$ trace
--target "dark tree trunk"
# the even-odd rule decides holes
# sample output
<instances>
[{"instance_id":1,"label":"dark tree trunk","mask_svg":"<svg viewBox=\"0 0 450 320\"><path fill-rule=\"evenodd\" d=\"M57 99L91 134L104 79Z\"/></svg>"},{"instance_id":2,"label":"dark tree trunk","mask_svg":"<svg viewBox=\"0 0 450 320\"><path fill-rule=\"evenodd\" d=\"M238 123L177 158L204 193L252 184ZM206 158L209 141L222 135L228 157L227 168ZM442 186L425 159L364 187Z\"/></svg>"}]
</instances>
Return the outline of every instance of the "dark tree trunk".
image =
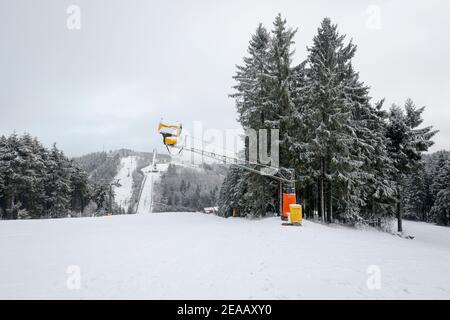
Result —
<instances>
[{"instance_id":1,"label":"dark tree trunk","mask_svg":"<svg viewBox=\"0 0 450 320\"><path fill-rule=\"evenodd\" d=\"M400 198L397 204L397 216L398 228L398 232L402 232L403 231L402 224L402 215L401 204L401 200Z\"/></svg>"},{"instance_id":2,"label":"dark tree trunk","mask_svg":"<svg viewBox=\"0 0 450 320\"><path fill-rule=\"evenodd\" d=\"M331 223L333 222L333 211L332 194L332 183L333 182L329 181L328 200L328 222Z\"/></svg>"},{"instance_id":3,"label":"dark tree trunk","mask_svg":"<svg viewBox=\"0 0 450 320\"><path fill-rule=\"evenodd\" d=\"M375 200L372 196L371 198L370 205L372 213L372 217L375 217ZM378 226L380 226L380 219L378 219L377 222Z\"/></svg>"},{"instance_id":4,"label":"dark tree trunk","mask_svg":"<svg viewBox=\"0 0 450 320\"><path fill-rule=\"evenodd\" d=\"M307 210L308 218L312 218L313 217L314 201L313 195L312 188L310 185L308 188L308 199L307 197L308 205Z\"/></svg>"},{"instance_id":5,"label":"dark tree trunk","mask_svg":"<svg viewBox=\"0 0 450 320\"><path fill-rule=\"evenodd\" d=\"M14 208L15 201L15 197L13 193L9 198L9 200L7 206L7 211L9 214L8 219L15 219Z\"/></svg>"},{"instance_id":6,"label":"dark tree trunk","mask_svg":"<svg viewBox=\"0 0 450 320\"><path fill-rule=\"evenodd\" d=\"M320 185L320 216L323 223L325 221L325 217L324 196L324 158L322 157L320 161L321 161L321 166Z\"/></svg>"},{"instance_id":7,"label":"dark tree trunk","mask_svg":"<svg viewBox=\"0 0 450 320\"><path fill-rule=\"evenodd\" d=\"M402 203L403 199L402 195L401 184L397 187L398 203L397 204L397 218L398 228L398 232L402 232L403 231L402 224Z\"/></svg>"},{"instance_id":8,"label":"dark tree trunk","mask_svg":"<svg viewBox=\"0 0 450 320\"><path fill-rule=\"evenodd\" d=\"M319 194L320 188L319 180L318 179L318 183L316 187L315 194L315 206L314 211L315 209L315 215L317 212L317 219L319 216L319 212L320 202L319 204L320 198Z\"/></svg>"},{"instance_id":9,"label":"dark tree trunk","mask_svg":"<svg viewBox=\"0 0 450 320\"><path fill-rule=\"evenodd\" d=\"M1 199L0 200L0 219L5 219L6 217L6 206L5 199L3 198Z\"/></svg>"}]
</instances>

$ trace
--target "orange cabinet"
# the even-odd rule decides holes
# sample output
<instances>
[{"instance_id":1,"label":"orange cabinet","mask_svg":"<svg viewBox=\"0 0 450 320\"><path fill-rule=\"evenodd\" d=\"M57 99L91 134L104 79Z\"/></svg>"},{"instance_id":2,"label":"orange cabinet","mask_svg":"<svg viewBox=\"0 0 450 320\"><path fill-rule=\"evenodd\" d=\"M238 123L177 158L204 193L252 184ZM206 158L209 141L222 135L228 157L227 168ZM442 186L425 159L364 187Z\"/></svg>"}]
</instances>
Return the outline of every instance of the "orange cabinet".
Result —
<instances>
[{"instance_id":1,"label":"orange cabinet","mask_svg":"<svg viewBox=\"0 0 450 320\"><path fill-rule=\"evenodd\" d=\"M290 205L292 204L296 204L296 194L294 193L283 193L282 206L282 220L288 220L288 218L290 211Z\"/></svg>"}]
</instances>

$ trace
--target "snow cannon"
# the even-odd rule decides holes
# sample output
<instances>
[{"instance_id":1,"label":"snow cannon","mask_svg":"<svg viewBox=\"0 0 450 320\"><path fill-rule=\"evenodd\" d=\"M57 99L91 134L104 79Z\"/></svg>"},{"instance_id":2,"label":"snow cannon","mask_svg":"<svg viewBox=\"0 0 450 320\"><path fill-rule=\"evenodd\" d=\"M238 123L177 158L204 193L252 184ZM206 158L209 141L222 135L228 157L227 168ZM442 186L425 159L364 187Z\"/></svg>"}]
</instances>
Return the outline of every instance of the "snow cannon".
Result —
<instances>
[{"instance_id":1,"label":"snow cannon","mask_svg":"<svg viewBox=\"0 0 450 320\"><path fill-rule=\"evenodd\" d=\"M281 217L283 221L288 221L291 210L290 211L290 206L296 204L296 194L293 192L283 192L282 195L282 215Z\"/></svg>"},{"instance_id":2,"label":"snow cannon","mask_svg":"<svg viewBox=\"0 0 450 320\"><path fill-rule=\"evenodd\" d=\"M180 124L166 124L162 122L159 122L158 128L158 132L162 135L164 145L169 146L174 146L178 143L178 139L181 133L182 129L182 125Z\"/></svg>"},{"instance_id":3,"label":"snow cannon","mask_svg":"<svg viewBox=\"0 0 450 320\"><path fill-rule=\"evenodd\" d=\"M290 216L289 214L290 222L294 225L301 225L302 219L302 206L298 204L290 204Z\"/></svg>"}]
</instances>

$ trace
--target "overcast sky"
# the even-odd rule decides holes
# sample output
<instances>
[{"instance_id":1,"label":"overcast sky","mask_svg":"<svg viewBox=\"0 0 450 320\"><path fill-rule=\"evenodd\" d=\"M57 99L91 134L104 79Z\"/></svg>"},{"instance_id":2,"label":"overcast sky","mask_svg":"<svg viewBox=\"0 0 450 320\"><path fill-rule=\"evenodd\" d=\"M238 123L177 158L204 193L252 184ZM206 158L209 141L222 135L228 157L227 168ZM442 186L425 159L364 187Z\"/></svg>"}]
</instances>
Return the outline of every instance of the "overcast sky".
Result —
<instances>
[{"instance_id":1,"label":"overcast sky","mask_svg":"<svg viewBox=\"0 0 450 320\"><path fill-rule=\"evenodd\" d=\"M233 100L228 97L233 84L232 75L246 53L248 41L260 21L270 29L274 18L279 11L292 27L297 27L295 64L303 60L322 19L327 16L359 46L353 63L364 82L370 86L373 99L386 98L387 105L403 102L409 96L420 106L426 105L425 123L440 130L433 151L450 147L450 44L448 40L450 3L446 1L321 1L229 1L180 1L42 0L38 1L0 0L0 134L30 132L48 146L54 142L70 156L96 151L125 148L148 152L162 143L155 130L159 118L179 120L188 130L196 119L202 121L205 128L225 129L238 127ZM81 29L67 29L67 8L74 3L81 9Z\"/></svg>"}]
</instances>

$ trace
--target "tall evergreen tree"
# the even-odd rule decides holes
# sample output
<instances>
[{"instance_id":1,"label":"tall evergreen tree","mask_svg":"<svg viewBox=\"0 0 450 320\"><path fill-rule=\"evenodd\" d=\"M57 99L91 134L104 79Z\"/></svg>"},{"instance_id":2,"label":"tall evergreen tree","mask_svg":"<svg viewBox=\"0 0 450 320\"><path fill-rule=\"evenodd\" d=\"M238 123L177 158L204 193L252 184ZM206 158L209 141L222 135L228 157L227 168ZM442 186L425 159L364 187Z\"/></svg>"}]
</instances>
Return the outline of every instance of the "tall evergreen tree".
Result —
<instances>
[{"instance_id":1,"label":"tall evergreen tree","mask_svg":"<svg viewBox=\"0 0 450 320\"><path fill-rule=\"evenodd\" d=\"M405 205L405 216L409 218L414 219L425 221L428 221L428 214L431 209L432 203L433 203L432 198L430 184L430 179L427 172L424 167L424 164L421 164L419 170L405 179L404 197Z\"/></svg>"},{"instance_id":2,"label":"tall evergreen tree","mask_svg":"<svg viewBox=\"0 0 450 320\"><path fill-rule=\"evenodd\" d=\"M71 210L77 212L83 213L85 208L89 202L91 198L92 191L91 186L89 182L88 176L73 159L70 163L72 170L70 178L71 192Z\"/></svg>"},{"instance_id":3,"label":"tall evergreen tree","mask_svg":"<svg viewBox=\"0 0 450 320\"><path fill-rule=\"evenodd\" d=\"M433 131L431 126L423 128L417 128L422 124L423 120L421 115L425 108L423 107L417 109L410 98L405 102L404 111L399 107L395 105L391 108L389 115L389 120L386 135L388 142L387 146L396 171L395 177L396 185L397 211L396 209L397 218L398 232L402 232L402 215L403 195L405 180L409 175L417 171L419 167L423 152L427 151L429 147L433 145L431 138L435 135L437 131Z\"/></svg>"},{"instance_id":4,"label":"tall evergreen tree","mask_svg":"<svg viewBox=\"0 0 450 320\"><path fill-rule=\"evenodd\" d=\"M435 202L430 213L434 221L439 224L444 225L450 225L450 188L448 188L440 191L437 195L436 201Z\"/></svg>"},{"instance_id":5,"label":"tall evergreen tree","mask_svg":"<svg viewBox=\"0 0 450 320\"><path fill-rule=\"evenodd\" d=\"M430 191L434 201L436 199L438 194L441 190L445 189L449 183L447 176L448 164L450 161L448 154L444 152L438 152L435 160L431 169L431 174L433 177L432 182L430 187Z\"/></svg>"},{"instance_id":6,"label":"tall evergreen tree","mask_svg":"<svg viewBox=\"0 0 450 320\"><path fill-rule=\"evenodd\" d=\"M292 65L292 57L295 51L291 47L295 43L293 39L298 29L293 29L287 26L287 21L278 14L274 20L269 52L269 71L267 76L270 81L270 88L269 111L266 117L265 126L272 129L279 129L280 135L280 165L287 165L289 160L288 149L289 124L291 123L291 114L295 107L291 95L291 87L293 70Z\"/></svg>"},{"instance_id":7,"label":"tall evergreen tree","mask_svg":"<svg viewBox=\"0 0 450 320\"><path fill-rule=\"evenodd\" d=\"M244 58L244 64L237 67L235 93L230 96L236 98L236 105L239 116L239 120L244 129L253 129L257 131L261 129L279 129L280 134L279 155L280 165L286 165L289 160L287 156L289 114L292 110L294 105L290 95L291 67L293 51L291 48L296 31L288 27L285 20L279 15L275 18L274 27L271 34L260 24L250 41L248 49L249 56ZM276 181L239 168L230 170L228 182L237 178L236 174L240 172L239 183L239 191L241 199L245 199L245 205L238 206L239 201L229 198L236 210L239 206L240 214L264 215L268 212L276 212L277 208L272 205L278 197ZM256 151L259 156L260 138L258 134ZM271 142L269 138L266 150L271 154ZM221 191L219 204L225 204L222 198L225 194ZM247 141L245 155L249 156L249 146ZM230 206L226 205L224 211L230 212ZM233 191L237 192L236 187L232 187Z\"/></svg>"},{"instance_id":8,"label":"tall evergreen tree","mask_svg":"<svg viewBox=\"0 0 450 320\"><path fill-rule=\"evenodd\" d=\"M444 225L450 225L450 159L446 158L443 162L439 162L440 166L438 170L436 170L436 175L434 178L434 182L433 189L436 194L434 203L430 213L434 222Z\"/></svg>"},{"instance_id":9,"label":"tall evergreen tree","mask_svg":"<svg viewBox=\"0 0 450 320\"><path fill-rule=\"evenodd\" d=\"M243 197L246 191L245 186L245 180L241 177L246 173L244 169L236 166L231 166L222 184L219 195L219 199L218 203L219 207L219 215L226 217L232 216L235 211L238 216L245 216L246 212L246 209Z\"/></svg>"},{"instance_id":10,"label":"tall evergreen tree","mask_svg":"<svg viewBox=\"0 0 450 320\"><path fill-rule=\"evenodd\" d=\"M58 217L66 215L72 198L70 196L72 191L70 177L70 168L68 164L68 160L66 159L61 151L57 149L56 145L53 145L49 155L48 164L48 173L45 179L45 184L47 200L46 202L47 212L50 217Z\"/></svg>"},{"instance_id":11,"label":"tall evergreen tree","mask_svg":"<svg viewBox=\"0 0 450 320\"><path fill-rule=\"evenodd\" d=\"M362 146L354 129L355 121L355 107L368 103L367 88L358 82L357 75L352 70L350 61L354 54L356 48L351 42L345 46L344 37L338 33L337 26L332 24L329 18L325 18L322 23L317 35L313 38L313 46L308 49L309 53L307 62L306 79L303 84L304 97L297 109L295 120L298 131L295 136L297 140L292 144L292 148L298 156L297 161L298 170L308 176L309 182L317 180L319 189L319 215L325 222L326 187L327 183L330 202L328 221L332 219L332 184L340 184L343 190L342 197L347 202L347 210L355 200L352 198L361 174L358 169L364 163L359 159L354 157L353 148Z\"/></svg>"},{"instance_id":12,"label":"tall evergreen tree","mask_svg":"<svg viewBox=\"0 0 450 320\"><path fill-rule=\"evenodd\" d=\"M8 143L6 137L2 135L0 138L0 218L6 217L6 211L7 193L8 187L7 182L7 161L8 157L6 156L9 149Z\"/></svg>"},{"instance_id":13,"label":"tall evergreen tree","mask_svg":"<svg viewBox=\"0 0 450 320\"><path fill-rule=\"evenodd\" d=\"M94 202L95 202L97 208L96 210L98 215L103 215L107 212L108 208L109 192L109 186L105 184L95 184L93 188L93 193L92 197Z\"/></svg>"},{"instance_id":14,"label":"tall evergreen tree","mask_svg":"<svg viewBox=\"0 0 450 320\"><path fill-rule=\"evenodd\" d=\"M255 129L264 128L267 113L270 107L268 100L268 96L270 88L269 81L266 76L269 71L269 52L270 36L266 29L260 24L256 30L255 34L251 38L248 49L249 57L244 57L244 61L243 65L237 67L236 75L233 77L237 83L234 87L236 93L229 95L235 99L238 116L238 120L244 128L251 128Z\"/></svg>"}]
</instances>

